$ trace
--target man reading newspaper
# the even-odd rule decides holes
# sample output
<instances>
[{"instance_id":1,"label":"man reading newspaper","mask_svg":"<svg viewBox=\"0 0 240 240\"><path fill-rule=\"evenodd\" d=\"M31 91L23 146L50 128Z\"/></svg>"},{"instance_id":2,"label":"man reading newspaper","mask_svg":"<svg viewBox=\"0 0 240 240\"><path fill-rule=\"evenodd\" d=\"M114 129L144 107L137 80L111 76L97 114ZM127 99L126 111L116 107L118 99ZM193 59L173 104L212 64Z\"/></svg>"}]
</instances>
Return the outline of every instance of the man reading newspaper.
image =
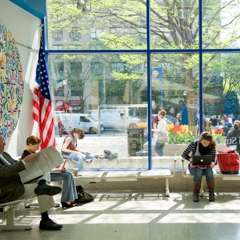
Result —
<instances>
[{"instance_id":1,"label":"man reading newspaper","mask_svg":"<svg viewBox=\"0 0 240 240\"><path fill-rule=\"evenodd\" d=\"M15 161L8 153L4 152L4 150L6 143L4 137L0 131L0 203L3 203L16 200L22 198L27 198L37 196L40 208L42 219L41 219L39 228L43 230L58 230L62 228L62 225L56 223L49 218L48 214L48 210L54 206L54 201L52 196L60 192L61 188L48 185L46 182L49 173L42 175L38 180L37 178L38 183L34 183L24 184L21 179L19 173L27 169L29 165L36 162L40 154L31 154L26 157L20 161Z\"/></svg>"}]
</instances>

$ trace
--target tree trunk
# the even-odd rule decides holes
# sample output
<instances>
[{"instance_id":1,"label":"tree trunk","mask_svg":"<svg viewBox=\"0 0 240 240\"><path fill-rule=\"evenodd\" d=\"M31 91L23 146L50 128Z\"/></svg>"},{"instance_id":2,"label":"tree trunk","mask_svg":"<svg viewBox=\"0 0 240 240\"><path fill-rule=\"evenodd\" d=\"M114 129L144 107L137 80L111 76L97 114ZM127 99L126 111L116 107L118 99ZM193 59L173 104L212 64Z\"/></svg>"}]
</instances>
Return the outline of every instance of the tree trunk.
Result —
<instances>
[{"instance_id":1,"label":"tree trunk","mask_svg":"<svg viewBox=\"0 0 240 240\"><path fill-rule=\"evenodd\" d=\"M199 95L195 89L194 88L194 82L192 76L192 68L188 69L185 69L185 73L186 89L186 97L187 95L186 103L188 114L188 125L189 131L192 131L192 133L195 133L195 124L194 107L194 103L196 99Z\"/></svg>"}]
</instances>

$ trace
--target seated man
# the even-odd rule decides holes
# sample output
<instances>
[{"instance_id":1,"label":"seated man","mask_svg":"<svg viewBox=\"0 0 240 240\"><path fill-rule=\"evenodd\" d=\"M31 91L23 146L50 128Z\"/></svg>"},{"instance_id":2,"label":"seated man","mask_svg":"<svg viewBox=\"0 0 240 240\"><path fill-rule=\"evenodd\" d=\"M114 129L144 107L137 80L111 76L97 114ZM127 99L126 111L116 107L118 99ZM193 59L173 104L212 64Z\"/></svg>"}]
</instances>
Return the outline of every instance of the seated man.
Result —
<instances>
[{"instance_id":1,"label":"seated man","mask_svg":"<svg viewBox=\"0 0 240 240\"><path fill-rule=\"evenodd\" d=\"M213 115L211 119L208 121L210 121L212 126L214 127L217 126L218 120L216 117L216 115Z\"/></svg>"},{"instance_id":2,"label":"seated man","mask_svg":"<svg viewBox=\"0 0 240 240\"><path fill-rule=\"evenodd\" d=\"M31 154L26 157L20 161L15 161L8 153L4 152L4 148L6 144L3 136L0 131L0 203L4 203L22 198L33 197L37 195L41 213L42 219L39 228L42 230L58 230L62 228L63 225L57 224L50 219L48 215L48 210L54 206L54 201L52 196L60 192L62 188L50 186L46 184L45 175L38 179L38 183L33 183L23 184L18 173L25 170L25 165L37 159L38 154Z\"/></svg>"}]
</instances>

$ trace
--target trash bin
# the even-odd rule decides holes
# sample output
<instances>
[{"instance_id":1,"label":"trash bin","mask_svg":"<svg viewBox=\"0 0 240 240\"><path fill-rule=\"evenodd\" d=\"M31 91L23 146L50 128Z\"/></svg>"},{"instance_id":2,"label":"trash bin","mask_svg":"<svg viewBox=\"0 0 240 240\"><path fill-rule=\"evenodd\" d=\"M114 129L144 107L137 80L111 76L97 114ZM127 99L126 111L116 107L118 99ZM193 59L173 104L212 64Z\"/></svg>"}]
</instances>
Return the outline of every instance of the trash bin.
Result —
<instances>
[{"instance_id":1,"label":"trash bin","mask_svg":"<svg viewBox=\"0 0 240 240\"><path fill-rule=\"evenodd\" d=\"M143 148L144 140L144 128L129 128L127 129L128 143L128 154L131 156L137 156L136 152L137 152Z\"/></svg>"}]
</instances>

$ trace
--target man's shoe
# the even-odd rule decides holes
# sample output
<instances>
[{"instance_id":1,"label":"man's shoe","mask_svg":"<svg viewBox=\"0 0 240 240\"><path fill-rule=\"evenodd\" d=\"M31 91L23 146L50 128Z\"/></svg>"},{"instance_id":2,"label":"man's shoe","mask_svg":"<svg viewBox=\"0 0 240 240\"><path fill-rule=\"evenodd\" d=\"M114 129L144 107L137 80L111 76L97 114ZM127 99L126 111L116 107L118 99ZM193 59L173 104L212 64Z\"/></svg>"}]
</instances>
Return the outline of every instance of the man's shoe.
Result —
<instances>
[{"instance_id":1,"label":"man's shoe","mask_svg":"<svg viewBox=\"0 0 240 240\"><path fill-rule=\"evenodd\" d=\"M61 192L61 188L60 187L52 186L51 186L47 184L41 184L39 185L35 188L34 193L37 195L51 195L49 196L55 195Z\"/></svg>"},{"instance_id":2,"label":"man's shoe","mask_svg":"<svg viewBox=\"0 0 240 240\"><path fill-rule=\"evenodd\" d=\"M60 230L62 227L62 225L56 223L50 219L43 221L42 219L40 222L39 228L42 230Z\"/></svg>"}]
</instances>

